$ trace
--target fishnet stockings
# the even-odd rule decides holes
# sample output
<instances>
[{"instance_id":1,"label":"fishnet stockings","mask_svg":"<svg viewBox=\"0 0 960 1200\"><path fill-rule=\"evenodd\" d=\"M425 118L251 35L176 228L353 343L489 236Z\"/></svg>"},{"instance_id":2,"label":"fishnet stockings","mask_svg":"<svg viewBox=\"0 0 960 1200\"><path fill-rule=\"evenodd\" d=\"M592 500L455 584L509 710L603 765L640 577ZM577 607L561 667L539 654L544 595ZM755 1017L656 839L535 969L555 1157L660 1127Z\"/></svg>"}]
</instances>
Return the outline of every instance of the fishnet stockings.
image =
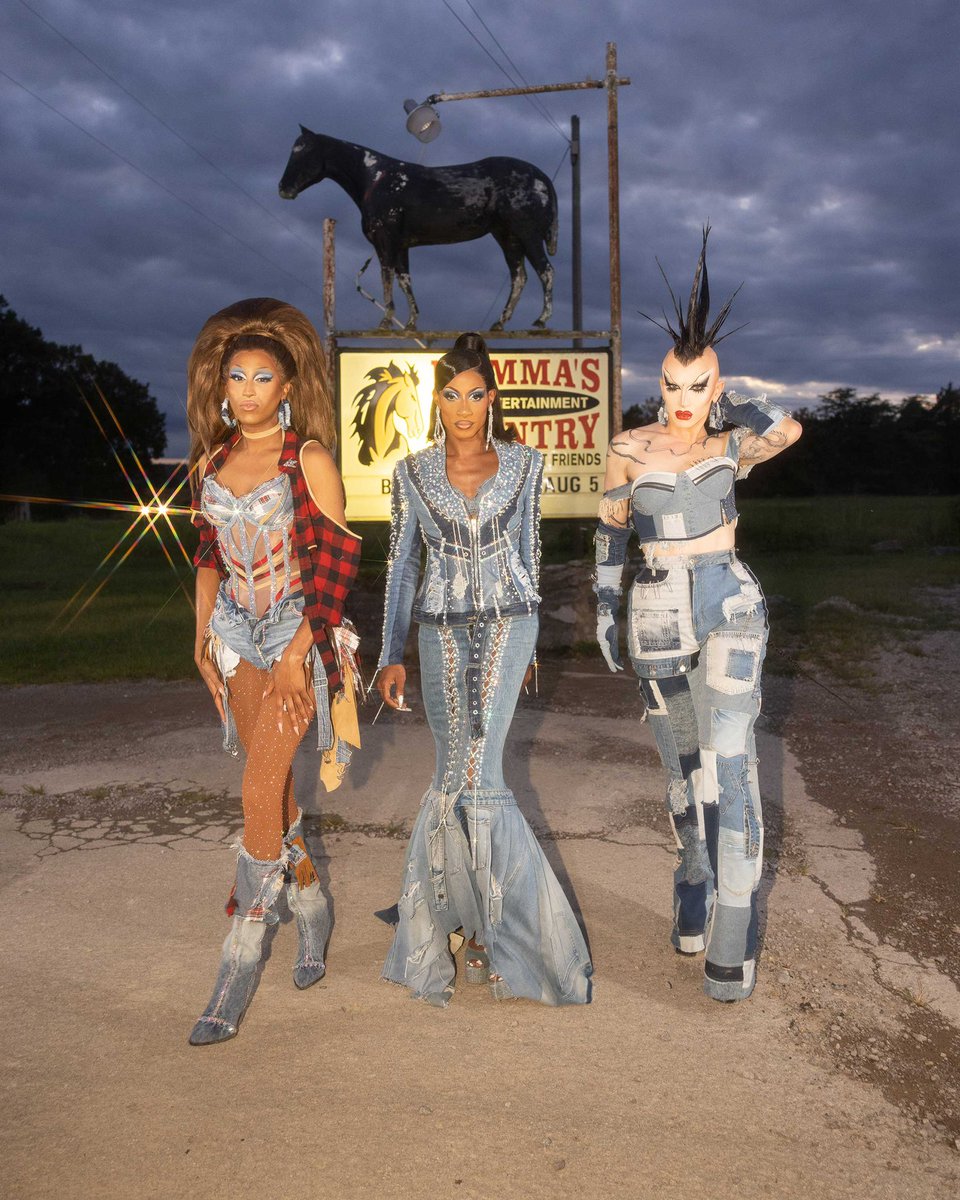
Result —
<instances>
[{"instance_id":1,"label":"fishnet stockings","mask_svg":"<svg viewBox=\"0 0 960 1200\"><path fill-rule=\"evenodd\" d=\"M242 801L244 821L243 846L254 859L270 861L279 859L283 837L296 815L293 786L292 763L297 748L306 730L296 733L288 716L284 715L282 733L277 728L276 695L262 696L271 674L242 659L228 682L231 708L236 721L239 738L247 754L242 785Z\"/></svg>"}]
</instances>

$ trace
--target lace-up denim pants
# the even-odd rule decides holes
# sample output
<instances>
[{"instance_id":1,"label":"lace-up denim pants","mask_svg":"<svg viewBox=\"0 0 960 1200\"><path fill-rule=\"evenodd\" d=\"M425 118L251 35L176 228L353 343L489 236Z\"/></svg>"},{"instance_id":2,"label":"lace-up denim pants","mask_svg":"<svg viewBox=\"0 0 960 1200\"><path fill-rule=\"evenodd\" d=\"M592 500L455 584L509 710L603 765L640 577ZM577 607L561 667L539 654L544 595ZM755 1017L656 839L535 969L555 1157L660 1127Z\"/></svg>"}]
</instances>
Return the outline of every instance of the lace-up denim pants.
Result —
<instances>
[{"instance_id":1,"label":"lace-up denim pants","mask_svg":"<svg viewBox=\"0 0 960 1200\"><path fill-rule=\"evenodd\" d=\"M501 975L514 995L556 1005L588 1002L592 969L583 936L567 899L505 780L502 768L503 750L525 672L536 644L538 616L526 615L493 619L482 618L472 625L420 625L419 642L422 688L427 717L436 742L436 771L424 798L411 836L404 872L397 930L383 972L383 978L410 987L413 997L440 996L452 985L455 970L447 936L458 929L487 947L492 972Z\"/></svg>"},{"instance_id":2,"label":"lace-up denim pants","mask_svg":"<svg viewBox=\"0 0 960 1200\"><path fill-rule=\"evenodd\" d=\"M678 849L674 883L674 946L685 954L705 949L704 991L718 1000L744 999L754 990L757 923L756 896L762 869L763 823L758 783L754 728L761 701L760 680L768 633L764 598L755 576L729 551L679 557L656 555L647 549L647 559L630 590L628 609L628 645L662 761L668 773L667 806Z\"/></svg>"}]
</instances>

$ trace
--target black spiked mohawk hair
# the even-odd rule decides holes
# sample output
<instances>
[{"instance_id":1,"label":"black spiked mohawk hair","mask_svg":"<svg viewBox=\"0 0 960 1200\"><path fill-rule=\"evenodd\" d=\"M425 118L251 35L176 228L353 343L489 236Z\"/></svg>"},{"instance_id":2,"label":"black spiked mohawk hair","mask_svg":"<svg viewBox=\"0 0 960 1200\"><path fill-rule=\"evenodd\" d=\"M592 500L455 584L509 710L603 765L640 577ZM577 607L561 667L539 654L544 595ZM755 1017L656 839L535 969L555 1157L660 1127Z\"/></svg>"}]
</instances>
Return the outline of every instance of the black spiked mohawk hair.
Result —
<instances>
[{"instance_id":1,"label":"black spiked mohawk hair","mask_svg":"<svg viewBox=\"0 0 960 1200\"><path fill-rule=\"evenodd\" d=\"M710 301L706 258L707 240L711 228L709 224L703 227L702 244L685 317L658 258L657 264L671 297L676 318L678 329L674 329L664 312L664 324L644 313L640 314L668 334L673 339L676 357L682 365L696 360L708 347L712 347L744 326L729 331L721 337L717 336L728 315L734 299L743 285L739 285L722 307L714 322L707 328Z\"/></svg>"}]
</instances>

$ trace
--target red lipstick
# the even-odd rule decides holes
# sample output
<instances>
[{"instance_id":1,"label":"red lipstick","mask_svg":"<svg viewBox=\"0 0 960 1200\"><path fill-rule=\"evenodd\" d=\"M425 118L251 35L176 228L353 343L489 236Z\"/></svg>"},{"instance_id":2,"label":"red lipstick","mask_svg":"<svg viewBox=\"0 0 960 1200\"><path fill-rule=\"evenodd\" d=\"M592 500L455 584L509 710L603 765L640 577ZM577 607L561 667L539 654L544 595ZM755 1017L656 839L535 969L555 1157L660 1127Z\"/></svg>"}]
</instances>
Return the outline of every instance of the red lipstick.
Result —
<instances>
[{"instance_id":1,"label":"red lipstick","mask_svg":"<svg viewBox=\"0 0 960 1200\"><path fill-rule=\"evenodd\" d=\"M676 415L679 420L687 420L691 419L693 415L692 411L686 410L677 410Z\"/></svg>"}]
</instances>

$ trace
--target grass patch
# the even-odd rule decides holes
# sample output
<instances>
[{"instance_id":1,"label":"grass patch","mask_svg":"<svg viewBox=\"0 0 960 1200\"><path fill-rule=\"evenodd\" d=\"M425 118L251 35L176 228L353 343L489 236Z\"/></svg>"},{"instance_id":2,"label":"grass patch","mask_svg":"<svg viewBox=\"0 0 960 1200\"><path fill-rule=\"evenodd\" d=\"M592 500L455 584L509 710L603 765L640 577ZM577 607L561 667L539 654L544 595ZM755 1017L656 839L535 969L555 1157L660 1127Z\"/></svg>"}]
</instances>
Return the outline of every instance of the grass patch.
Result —
<instances>
[{"instance_id":1,"label":"grass patch","mask_svg":"<svg viewBox=\"0 0 960 1200\"><path fill-rule=\"evenodd\" d=\"M741 518L738 528L738 547L745 558L757 553L803 551L816 553L863 554L880 542L899 542L905 552L941 546L960 547L960 496L831 496L820 497L759 499L738 498Z\"/></svg>"},{"instance_id":2,"label":"grass patch","mask_svg":"<svg viewBox=\"0 0 960 1200\"><path fill-rule=\"evenodd\" d=\"M0 628L0 684L98 681L119 678L182 678L193 674L194 614L181 584L193 593L193 573L167 530L165 540L175 556L175 570L169 566L153 534L149 533L110 578L94 601L70 623L80 605L69 601L83 587L82 600L110 571L130 542L104 567L99 567L105 555L126 530L128 521L87 518L0 525L0 588L4 596L5 619ZM185 518L174 523L191 557L196 543L195 533Z\"/></svg>"},{"instance_id":3,"label":"grass patch","mask_svg":"<svg viewBox=\"0 0 960 1200\"><path fill-rule=\"evenodd\" d=\"M770 671L789 674L817 660L838 670L852 681L861 681L863 659L875 644L891 638L922 655L917 638L930 629L958 627L955 612L938 606L931 588L956 586L960 579L960 555L932 555L931 547L960 545L960 497L823 497L804 499L744 499L739 533L743 556L756 571L773 605ZM79 588L106 577L116 559L99 570L100 561L128 526L125 520L86 518L0 525L0 587L4 596L5 621L0 626L0 684L88 682L125 678L193 678L194 613L180 585L193 592L193 572L178 550L173 571L150 533L111 577L93 603L71 622L78 606L69 603ZM546 522L543 535L545 562L592 557L592 522ZM389 531L382 523L365 525L359 588L369 595L381 596ZM191 557L196 532L181 518L175 525ZM901 553L871 553L873 543L893 540L905 547Z\"/></svg>"},{"instance_id":4,"label":"grass patch","mask_svg":"<svg viewBox=\"0 0 960 1200\"><path fill-rule=\"evenodd\" d=\"M895 554L850 554L789 552L784 554L757 553L744 556L762 583L771 611L771 637L765 670L774 674L791 675L821 664L848 683L868 688L876 684L869 658L878 646L894 644L920 657L925 652L917 640L930 631L960 628L960 615L956 606L944 607L938 600L935 589L956 587L960 581L960 556L936 556L922 552Z\"/></svg>"}]
</instances>

